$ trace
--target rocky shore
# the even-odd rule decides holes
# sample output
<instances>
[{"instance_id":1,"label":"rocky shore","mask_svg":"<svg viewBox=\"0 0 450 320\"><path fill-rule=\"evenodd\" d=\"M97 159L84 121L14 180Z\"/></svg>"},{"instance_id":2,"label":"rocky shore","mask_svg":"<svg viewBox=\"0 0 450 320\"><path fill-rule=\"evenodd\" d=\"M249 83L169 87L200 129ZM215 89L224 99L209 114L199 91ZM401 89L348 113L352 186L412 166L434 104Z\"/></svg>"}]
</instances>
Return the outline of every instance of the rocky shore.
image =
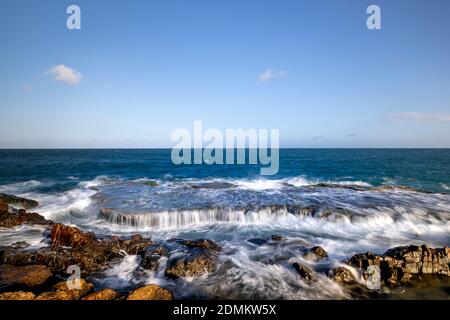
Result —
<instances>
[{"instance_id":1,"label":"rocky shore","mask_svg":"<svg viewBox=\"0 0 450 320\"><path fill-rule=\"evenodd\" d=\"M25 241L0 248L0 300L168 300L178 298L167 289L153 284L137 287L128 293L118 292L110 288L97 288L86 280L91 274L104 270L127 255L137 255L141 257L140 267L145 270L155 271L162 267L161 260L168 261L164 266L164 275L169 279L190 278L213 272L220 267L219 258L223 248L213 241L206 239L189 240L181 239L170 239L166 241L157 241L138 234L126 238L116 237L100 237L95 234L83 231L75 227L54 223L37 214L28 211L39 205L36 201L17 197L12 195L0 194L0 228L13 228L24 224L44 226L48 231L48 246L37 249L30 249ZM320 268L312 264L294 262L289 265L299 275L299 281L312 282L317 281L317 276L325 276L341 286L353 298L390 298L394 289L400 286L413 286L428 279L449 281L450 273L450 248L430 248L425 245L419 246L409 246L392 248L383 254L365 253L357 254L339 263L330 263ZM328 261L328 254L324 248L317 246L310 246L299 239L295 243L297 252L308 262ZM276 246L293 245L281 236L275 235L266 239L258 238L247 240L256 245L270 244ZM81 272L81 279L75 290L66 280L68 276L67 271L70 266L77 266ZM371 265L379 270L380 289L369 289L366 283L371 276ZM263 262L269 264L277 264L276 259ZM285 257L285 262L291 257Z\"/></svg>"}]
</instances>

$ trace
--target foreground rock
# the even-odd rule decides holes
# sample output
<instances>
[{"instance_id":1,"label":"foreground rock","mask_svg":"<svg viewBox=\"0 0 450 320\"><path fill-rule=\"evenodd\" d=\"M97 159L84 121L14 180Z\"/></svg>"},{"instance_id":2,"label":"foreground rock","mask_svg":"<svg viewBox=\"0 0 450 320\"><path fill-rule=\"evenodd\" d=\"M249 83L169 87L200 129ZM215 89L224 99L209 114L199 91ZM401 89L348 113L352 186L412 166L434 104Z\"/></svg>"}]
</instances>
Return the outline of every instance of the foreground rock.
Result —
<instances>
[{"instance_id":1,"label":"foreground rock","mask_svg":"<svg viewBox=\"0 0 450 320\"><path fill-rule=\"evenodd\" d=\"M96 238L94 234L81 231L77 228L57 224L53 226L51 234L51 247L30 251L24 251L16 249L12 247L0 248L0 264L8 264L19 266L34 264L39 264L48 266L53 273L66 273L67 268L72 265L77 265L81 270L84 275L106 268L113 259L122 259L125 254L140 254L144 255L146 247L154 243L150 239L146 239L139 235L134 236L129 239L122 239L117 237L113 237L100 240Z\"/></svg>"},{"instance_id":2,"label":"foreground rock","mask_svg":"<svg viewBox=\"0 0 450 320\"><path fill-rule=\"evenodd\" d=\"M17 292L10 292L0 293L0 300L32 300L35 298L35 294L31 292L27 292L19 291Z\"/></svg>"},{"instance_id":3,"label":"foreground rock","mask_svg":"<svg viewBox=\"0 0 450 320\"><path fill-rule=\"evenodd\" d=\"M356 280L351 271L346 268L342 267L337 267L332 270L332 276L333 280L339 283L344 284L351 284L355 282L355 280Z\"/></svg>"},{"instance_id":4,"label":"foreground rock","mask_svg":"<svg viewBox=\"0 0 450 320\"><path fill-rule=\"evenodd\" d=\"M294 263L293 266L294 268L300 276L302 278L309 281L314 280L316 280L314 273L311 269L299 263Z\"/></svg>"},{"instance_id":5,"label":"foreground rock","mask_svg":"<svg viewBox=\"0 0 450 320\"><path fill-rule=\"evenodd\" d=\"M43 284L53 275L49 268L43 265L29 265L20 267L16 267L11 265L0 265L0 288L9 287L25 286L30 288L38 286Z\"/></svg>"},{"instance_id":6,"label":"foreground rock","mask_svg":"<svg viewBox=\"0 0 450 320\"><path fill-rule=\"evenodd\" d=\"M84 299L81 300L113 300L119 297L119 294L115 291L111 289L102 289L104 290L97 291L90 294L82 298Z\"/></svg>"},{"instance_id":7,"label":"foreground rock","mask_svg":"<svg viewBox=\"0 0 450 320\"><path fill-rule=\"evenodd\" d=\"M39 204L37 201L16 196L8 194L0 193L0 202L14 206L19 208L28 209L33 208L39 206Z\"/></svg>"},{"instance_id":8,"label":"foreground rock","mask_svg":"<svg viewBox=\"0 0 450 320\"><path fill-rule=\"evenodd\" d=\"M214 242L210 240L198 239L200 240L175 240L176 243L183 246L187 249L184 254L172 258L167 262L167 266L165 271L165 275L170 278L189 277L196 277L208 272L212 272L216 269L218 253L223 249Z\"/></svg>"},{"instance_id":9,"label":"foreground rock","mask_svg":"<svg viewBox=\"0 0 450 320\"><path fill-rule=\"evenodd\" d=\"M74 286L76 283L77 287L78 288L69 288L67 285L67 281L63 281L57 284L53 287L56 291L62 291L67 293L71 295L73 299L79 299L85 295L94 288L94 284L86 282L84 279L80 279L79 278L78 283L73 282Z\"/></svg>"},{"instance_id":10,"label":"foreground rock","mask_svg":"<svg viewBox=\"0 0 450 320\"><path fill-rule=\"evenodd\" d=\"M442 248L429 248L425 245L420 246L415 246L397 247L389 250L382 255L375 255L369 252L364 254L357 254L350 258L347 263L352 266L359 268L366 271L368 266L374 265L380 267L381 279L388 284L396 284L408 282L423 275L450 276L450 270L449 266L450 260L450 248L446 247Z\"/></svg>"},{"instance_id":11,"label":"foreground rock","mask_svg":"<svg viewBox=\"0 0 450 320\"><path fill-rule=\"evenodd\" d=\"M173 294L168 290L160 287L156 285L147 285L145 286L137 289L133 291L128 295L127 300L173 300Z\"/></svg>"},{"instance_id":12,"label":"foreground rock","mask_svg":"<svg viewBox=\"0 0 450 320\"><path fill-rule=\"evenodd\" d=\"M46 219L40 215L36 213L29 213L22 209L21 209L16 212L11 212L6 208L0 205L0 227L6 228L10 228L24 224L44 225L51 226L52 222Z\"/></svg>"}]
</instances>

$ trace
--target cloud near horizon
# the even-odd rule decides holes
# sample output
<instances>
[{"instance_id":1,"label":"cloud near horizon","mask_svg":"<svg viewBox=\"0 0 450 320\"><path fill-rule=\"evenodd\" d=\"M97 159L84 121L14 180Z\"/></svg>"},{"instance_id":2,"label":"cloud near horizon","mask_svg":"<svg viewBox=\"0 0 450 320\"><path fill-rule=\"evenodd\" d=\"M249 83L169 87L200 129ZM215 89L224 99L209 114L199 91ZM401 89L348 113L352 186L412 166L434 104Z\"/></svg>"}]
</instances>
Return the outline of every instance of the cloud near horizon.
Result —
<instances>
[{"instance_id":1,"label":"cloud near horizon","mask_svg":"<svg viewBox=\"0 0 450 320\"><path fill-rule=\"evenodd\" d=\"M438 113L418 112L402 112L398 113L394 113L389 115L389 119L396 121L408 121L429 122L450 122L450 114L444 113Z\"/></svg>"},{"instance_id":2,"label":"cloud near horizon","mask_svg":"<svg viewBox=\"0 0 450 320\"><path fill-rule=\"evenodd\" d=\"M73 86L77 85L80 81L82 77L82 74L74 69L66 66L64 65L57 65L52 67L46 72L49 74L53 75L55 80L63 82L69 85Z\"/></svg>"},{"instance_id":3,"label":"cloud near horizon","mask_svg":"<svg viewBox=\"0 0 450 320\"><path fill-rule=\"evenodd\" d=\"M269 68L258 75L258 77L259 81L264 82L268 81L274 78L278 78L286 76L288 72L285 70L278 70L271 68Z\"/></svg>"}]
</instances>

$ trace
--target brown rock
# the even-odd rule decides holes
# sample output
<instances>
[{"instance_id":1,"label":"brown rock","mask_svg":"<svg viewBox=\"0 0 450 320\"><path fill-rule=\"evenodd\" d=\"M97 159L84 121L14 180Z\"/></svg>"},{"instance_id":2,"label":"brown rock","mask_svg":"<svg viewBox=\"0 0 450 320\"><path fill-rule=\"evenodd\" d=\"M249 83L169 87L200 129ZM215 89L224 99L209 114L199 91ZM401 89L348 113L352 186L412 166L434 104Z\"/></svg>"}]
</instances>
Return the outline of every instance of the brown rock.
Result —
<instances>
[{"instance_id":1,"label":"brown rock","mask_svg":"<svg viewBox=\"0 0 450 320\"><path fill-rule=\"evenodd\" d=\"M64 291L56 291L52 292L45 292L36 297L35 300L74 300L73 296L69 293Z\"/></svg>"},{"instance_id":2,"label":"brown rock","mask_svg":"<svg viewBox=\"0 0 450 320\"><path fill-rule=\"evenodd\" d=\"M334 280L339 283L346 284L350 284L354 282L355 281L355 277L353 275L351 271L343 267L337 267L332 270L332 275Z\"/></svg>"},{"instance_id":3,"label":"brown rock","mask_svg":"<svg viewBox=\"0 0 450 320\"><path fill-rule=\"evenodd\" d=\"M315 277L312 270L305 266L301 264L297 263L293 263L293 266L294 268L300 276L302 278L308 280L315 280Z\"/></svg>"},{"instance_id":4,"label":"brown rock","mask_svg":"<svg viewBox=\"0 0 450 320\"><path fill-rule=\"evenodd\" d=\"M36 213L29 213L22 209L21 209L16 212L10 212L7 210L0 210L0 227L11 228L23 224L51 225L53 223L40 215Z\"/></svg>"},{"instance_id":5,"label":"brown rock","mask_svg":"<svg viewBox=\"0 0 450 320\"><path fill-rule=\"evenodd\" d=\"M39 206L39 203L36 201L24 198L23 198L8 194L0 193L0 200L4 203L19 207L19 208L28 209L33 208Z\"/></svg>"},{"instance_id":6,"label":"brown rock","mask_svg":"<svg viewBox=\"0 0 450 320\"><path fill-rule=\"evenodd\" d=\"M4 203L1 199L0 202L0 213L5 212L7 212L9 208L8 205L9 204Z\"/></svg>"},{"instance_id":7,"label":"brown rock","mask_svg":"<svg viewBox=\"0 0 450 320\"><path fill-rule=\"evenodd\" d=\"M81 299L83 300L113 300L119 297L119 294L115 291L111 289L102 289L104 290L97 291L90 294Z\"/></svg>"},{"instance_id":8,"label":"brown rock","mask_svg":"<svg viewBox=\"0 0 450 320\"><path fill-rule=\"evenodd\" d=\"M19 291L17 292L10 292L0 293L0 300L32 300L35 298L35 294L31 292L27 292Z\"/></svg>"},{"instance_id":9,"label":"brown rock","mask_svg":"<svg viewBox=\"0 0 450 320\"><path fill-rule=\"evenodd\" d=\"M191 248L199 248L219 252L223 249L213 241L208 239L198 239L196 240L185 240L181 241L181 244Z\"/></svg>"},{"instance_id":10,"label":"brown rock","mask_svg":"<svg viewBox=\"0 0 450 320\"><path fill-rule=\"evenodd\" d=\"M322 247L318 246L314 246L307 251L305 255L304 255L306 259L314 260L315 261L324 259L328 257L328 255L327 253Z\"/></svg>"},{"instance_id":11,"label":"brown rock","mask_svg":"<svg viewBox=\"0 0 450 320\"><path fill-rule=\"evenodd\" d=\"M195 277L207 272L211 272L215 270L216 266L216 256L204 250L200 250L202 251L193 252L186 255L169 260L165 271L165 275L170 278L189 277Z\"/></svg>"},{"instance_id":12,"label":"brown rock","mask_svg":"<svg viewBox=\"0 0 450 320\"><path fill-rule=\"evenodd\" d=\"M74 227L66 226L62 224L55 224L52 229L51 234L52 247L65 246L80 247L85 245L96 240L94 233L89 233L83 232L79 229Z\"/></svg>"},{"instance_id":13,"label":"brown rock","mask_svg":"<svg viewBox=\"0 0 450 320\"><path fill-rule=\"evenodd\" d=\"M173 295L170 291L160 287L156 285L147 285L145 286L137 289L131 292L127 298L127 300L173 300Z\"/></svg>"},{"instance_id":14,"label":"brown rock","mask_svg":"<svg viewBox=\"0 0 450 320\"><path fill-rule=\"evenodd\" d=\"M34 287L42 284L46 282L52 275L52 273L48 267L43 265L30 265L18 267L13 266L9 265L0 265L0 287L4 287L19 285L24 285L28 287Z\"/></svg>"},{"instance_id":15,"label":"brown rock","mask_svg":"<svg viewBox=\"0 0 450 320\"><path fill-rule=\"evenodd\" d=\"M80 283L79 284L79 288L75 289L70 289L67 285L67 281L64 281L60 282L53 287L56 291L63 291L69 294L76 300L80 299L83 296L94 288L94 285L85 281L84 279L79 279ZM75 281L74 281L73 285L76 285Z\"/></svg>"}]
</instances>

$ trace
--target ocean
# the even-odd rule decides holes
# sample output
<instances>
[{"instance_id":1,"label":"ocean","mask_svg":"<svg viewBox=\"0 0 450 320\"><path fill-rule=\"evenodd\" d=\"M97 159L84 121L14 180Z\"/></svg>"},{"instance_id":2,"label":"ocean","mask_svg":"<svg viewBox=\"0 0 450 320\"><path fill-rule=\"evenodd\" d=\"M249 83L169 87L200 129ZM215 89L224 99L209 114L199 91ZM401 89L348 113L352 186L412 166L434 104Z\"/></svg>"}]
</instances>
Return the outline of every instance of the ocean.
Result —
<instances>
[{"instance_id":1,"label":"ocean","mask_svg":"<svg viewBox=\"0 0 450 320\"><path fill-rule=\"evenodd\" d=\"M106 149L102 150L0 150L0 193L7 193L37 200L41 205L33 210L56 222L70 224L99 235L114 235L127 236L137 233L163 240L174 238L192 239L205 238L217 241L224 249L220 257L222 265L215 273L189 280L189 286L177 284L165 278L163 270L148 272L139 270L139 256L127 256L124 260L92 279L97 285L123 290L138 283L156 283L173 287L178 296L207 297L288 299L341 298L344 294L340 287L326 277L309 286L299 282L294 273L276 264L262 263L268 259L281 259L285 256L296 257L296 245L280 247L256 244L248 239L264 239L273 235L281 235L287 239L322 246L329 254L328 263L336 265L353 254L368 251L382 253L393 246L419 244L441 247L450 245L450 149L280 149L280 170L275 176L260 176L260 165L172 165L169 149ZM34 247L46 246L42 227L23 226L13 230L0 230L0 245L9 245L18 241L27 241Z\"/></svg>"}]
</instances>

